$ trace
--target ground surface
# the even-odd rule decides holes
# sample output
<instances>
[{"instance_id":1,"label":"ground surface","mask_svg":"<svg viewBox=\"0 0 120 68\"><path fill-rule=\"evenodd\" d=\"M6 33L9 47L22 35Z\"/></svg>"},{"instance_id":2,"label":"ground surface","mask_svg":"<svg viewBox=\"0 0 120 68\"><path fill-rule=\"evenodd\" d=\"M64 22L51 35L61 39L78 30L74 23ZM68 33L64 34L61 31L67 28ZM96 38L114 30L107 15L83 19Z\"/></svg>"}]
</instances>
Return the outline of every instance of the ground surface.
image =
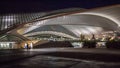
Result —
<instances>
[{"instance_id":1,"label":"ground surface","mask_svg":"<svg viewBox=\"0 0 120 68\"><path fill-rule=\"evenodd\" d=\"M0 50L0 68L120 68L120 60L118 59L120 56L119 50L115 50L101 49L89 49L73 48L47 48L43 49L31 49L25 50L27 49L15 50ZM101 57L102 58L97 58L97 57ZM83 58L84 57L86 58ZM102 59L104 60L101 60ZM105 60L106 59L108 60Z\"/></svg>"}]
</instances>

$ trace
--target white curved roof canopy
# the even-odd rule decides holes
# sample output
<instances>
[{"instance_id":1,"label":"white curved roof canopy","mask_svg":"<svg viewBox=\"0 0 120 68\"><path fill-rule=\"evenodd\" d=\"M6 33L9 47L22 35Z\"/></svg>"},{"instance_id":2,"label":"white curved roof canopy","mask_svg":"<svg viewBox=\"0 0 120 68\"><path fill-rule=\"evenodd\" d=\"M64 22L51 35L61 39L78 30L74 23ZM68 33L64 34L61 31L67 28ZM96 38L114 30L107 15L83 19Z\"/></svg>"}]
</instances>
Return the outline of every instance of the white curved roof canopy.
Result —
<instances>
[{"instance_id":1,"label":"white curved roof canopy","mask_svg":"<svg viewBox=\"0 0 120 68\"><path fill-rule=\"evenodd\" d=\"M117 5L108 7L100 8L94 10L88 11L81 13L76 13L76 15L80 14L81 16L81 14L86 15L94 15L103 17L109 19L119 25L117 26L120 26L120 12L119 14L120 10L120 5Z\"/></svg>"},{"instance_id":2,"label":"white curved roof canopy","mask_svg":"<svg viewBox=\"0 0 120 68\"><path fill-rule=\"evenodd\" d=\"M33 25L26 29L27 30L23 33L27 33L40 27L44 25L61 25L65 28L72 32L73 33L74 33L78 38L80 34L94 34L99 33L103 31L110 30L119 30L120 22L120 5L118 5L114 6L106 7L102 8L94 9L83 12L79 12L61 16L59 16L47 19L41 21L37 21L31 24Z\"/></svg>"},{"instance_id":3,"label":"white curved roof canopy","mask_svg":"<svg viewBox=\"0 0 120 68\"><path fill-rule=\"evenodd\" d=\"M66 15L59 16L59 15L54 17L54 14L53 17L48 19L48 18L44 20L37 21L32 23L32 26L27 26L30 28L26 28L25 32L23 33L26 34L31 31L36 29L37 28L38 28L45 25L61 25L65 28L74 33L77 37L81 34L93 34L102 32L104 30L119 30L120 22L120 5L116 5L116 6L105 7L96 9L89 10L84 12L77 12Z\"/></svg>"}]
</instances>

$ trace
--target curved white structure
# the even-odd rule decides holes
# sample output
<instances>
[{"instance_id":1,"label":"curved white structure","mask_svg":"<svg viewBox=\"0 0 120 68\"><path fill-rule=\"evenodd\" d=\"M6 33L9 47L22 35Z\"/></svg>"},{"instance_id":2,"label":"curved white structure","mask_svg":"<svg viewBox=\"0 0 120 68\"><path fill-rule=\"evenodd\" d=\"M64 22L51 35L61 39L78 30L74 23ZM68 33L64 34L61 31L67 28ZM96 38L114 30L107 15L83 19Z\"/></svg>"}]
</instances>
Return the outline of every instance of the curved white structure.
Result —
<instances>
[{"instance_id":1,"label":"curved white structure","mask_svg":"<svg viewBox=\"0 0 120 68\"><path fill-rule=\"evenodd\" d=\"M102 8L92 9L86 10L88 9L69 9L59 10L51 12L45 13L39 13L17 14L11 14L8 16L0 16L0 21L1 19L2 24L0 24L1 26L1 30L7 29L7 28L13 24L20 23L25 23L24 27L21 29L19 30L22 30L17 32L25 36L27 36L33 34L41 34L41 32L45 34L46 33L51 34L55 33L55 35L66 36L72 38L77 38L81 35L80 34L90 35L88 34L98 34L104 31L118 31L120 30L119 26L120 28L120 5L115 5L113 6L104 7ZM48 32L44 32L45 31L46 31ZM61 33L63 34L58 34ZM10 23L12 24L9 24Z\"/></svg>"}]
</instances>

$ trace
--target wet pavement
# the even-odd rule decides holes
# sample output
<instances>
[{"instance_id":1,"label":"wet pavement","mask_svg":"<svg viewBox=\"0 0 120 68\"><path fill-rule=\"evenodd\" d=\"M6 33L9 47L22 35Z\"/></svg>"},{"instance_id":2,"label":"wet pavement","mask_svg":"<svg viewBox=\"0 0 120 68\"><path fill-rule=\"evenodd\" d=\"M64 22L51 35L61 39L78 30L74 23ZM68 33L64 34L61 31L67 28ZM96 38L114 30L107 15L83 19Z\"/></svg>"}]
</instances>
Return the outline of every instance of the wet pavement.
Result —
<instances>
[{"instance_id":1,"label":"wet pavement","mask_svg":"<svg viewBox=\"0 0 120 68\"><path fill-rule=\"evenodd\" d=\"M8 64L6 64L0 67L1 68L120 68L120 64L119 63L115 64L117 63L108 63L100 62L90 61L75 59L66 58L56 57L48 56L38 55L40 56L36 56L31 58L26 59L16 62Z\"/></svg>"},{"instance_id":2,"label":"wet pavement","mask_svg":"<svg viewBox=\"0 0 120 68\"><path fill-rule=\"evenodd\" d=\"M1 50L0 53L0 68L120 68L120 62L107 62L101 61L89 60L74 58L73 56L73 58L61 56L49 55L49 53L53 53L62 51L63 53L65 49L65 52L69 51L67 52L81 52L96 53L97 53L97 50L100 55L103 51L104 51L109 54L111 54L108 52L111 52L115 54L119 55L119 50L112 50L108 51L110 50L92 49L81 49L66 48L53 48L49 49L39 49L23 50L25 49L21 50ZM77 56L73 54L75 53L71 53L72 54L70 55ZM70 51L70 49L72 50ZM114 56L113 57L114 59Z\"/></svg>"}]
</instances>

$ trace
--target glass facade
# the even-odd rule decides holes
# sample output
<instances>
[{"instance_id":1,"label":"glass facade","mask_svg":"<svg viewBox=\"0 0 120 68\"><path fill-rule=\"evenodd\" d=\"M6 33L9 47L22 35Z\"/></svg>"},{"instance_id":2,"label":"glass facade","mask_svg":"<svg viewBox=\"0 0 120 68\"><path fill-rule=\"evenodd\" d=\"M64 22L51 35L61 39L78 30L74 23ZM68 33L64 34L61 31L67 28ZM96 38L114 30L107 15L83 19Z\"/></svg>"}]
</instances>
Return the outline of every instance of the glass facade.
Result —
<instances>
[{"instance_id":1,"label":"glass facade","mask_svg":"<svg viewBox=\"0 0 120 68\"><path fill-rule=\"evenodd\" d=\"M15 49L16 48L15 44L16 46L15 42L0 42L0 49Z\"/></svg>"}]
</instances>

